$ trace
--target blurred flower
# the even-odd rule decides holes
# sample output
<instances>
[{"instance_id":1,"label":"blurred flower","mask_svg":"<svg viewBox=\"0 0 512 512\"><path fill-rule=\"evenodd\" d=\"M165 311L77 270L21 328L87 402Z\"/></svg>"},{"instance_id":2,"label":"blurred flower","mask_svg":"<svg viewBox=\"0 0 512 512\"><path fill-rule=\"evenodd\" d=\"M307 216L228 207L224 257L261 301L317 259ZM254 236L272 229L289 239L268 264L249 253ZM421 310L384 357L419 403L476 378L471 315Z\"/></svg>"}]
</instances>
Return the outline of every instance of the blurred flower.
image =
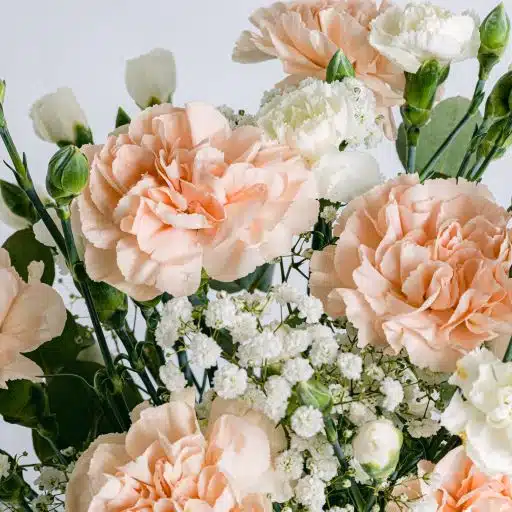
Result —
<instances>
[{"instance_id":1,"label":"blurred flower","mask_svg":"<svg viewBox=\"0 0 512 512\"><path fill-rule=\"evenodd\" d=\"M137 105L142 109L159 104L172 102L172 97L176 89L176 67L173 53L164 49L157 48L152 50L148 53L127 61L126 65L125 80L128 92Z\"/></svg>"}]
</instances>

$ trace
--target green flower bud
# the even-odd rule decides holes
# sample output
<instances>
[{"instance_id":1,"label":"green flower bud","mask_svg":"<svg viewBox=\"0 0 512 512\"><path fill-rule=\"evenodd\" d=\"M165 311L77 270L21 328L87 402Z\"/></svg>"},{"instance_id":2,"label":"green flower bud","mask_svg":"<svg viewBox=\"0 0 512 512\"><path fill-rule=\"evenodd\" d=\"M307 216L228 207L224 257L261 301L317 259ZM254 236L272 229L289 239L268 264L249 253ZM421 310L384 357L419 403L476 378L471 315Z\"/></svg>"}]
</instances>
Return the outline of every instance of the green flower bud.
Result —
<instances>
[{"instance_id":1,"label":"green flower bud","mask_svg":"<svg viewBox=\"0 0 512 512\"><path fill-rule=\"evenodd\" d=\"M301 382L297 384L297 393L303 405L312 406L324 412L331 408L332 404L332 397L328 387L313 379L306 382Z\"/></svg>"},{"instance_id":2,"label":"green flower bud","mask_svg":"<svg viewBox=\"0 0 512 512\"><path fill-rule=\"evenodd\" d=\"M128 299L126 295L120 291L103 282L98 282L90 281L89 286L98 315L101 322L106 325L113 328L121 327L124 323L128 312Z\"/></svg>"},{"instance_id":3,"label":"green flower bud","mask_svg":"<svg viewBox=\"0 0 512 512\"><path fill-rule=\"evenodd\" d=\"M87 159L77 147L70 145L62 148L52 157L49 163L46 184L47 190L51 197L56 200L58 204L67 204L71 202L73 198L80 194L87 184L89 173L89 165Z\"/></svg>"},{"instance_id":4,"label":"green flower bud","mask_svg":"<svg viewBox=\"0 0 512 512\"><path fill-rule=\"evenodd\" d=\"M480 29L481 45L479 50L478 57L481 67L481 79L487 78L491 70L498 62L502 56L508 44L510 36L510 21L503 2L493 9L482 23Z\"/></svg>"},{"instance_id":5,"label":"green flower bud","mask_svg":"<svg viewBox=\"0 0 512 512\"><path fill-rule=\"evenodd\" d=\"M0 179L0 220L14 229L23 229L35 223L38 219L38 215L30 200L22 188L15 184Z\"/></svg>"},{"instance_id":6,"label":"green flower bud","mask_svg":"<svg viewBox=\"0 0 512 512\"><path fill-rule=\"evenodd\" d=\"M428 122L435 99L438 87L447 77L450 69L442 66L437 60L428 60L420 68L417 73L406 73L406 84L404 97L407 104L402 108L402 112L405 118L410 125L419 127L424 125Z\"/></svg>"},{"instance_id":7,"label":"green flower bud","mask_svg":"<svg viewBox=\"0 0 512 512\"><path fill-rule=\"evenodd\" d=\"M355 77L355 71L351 63L340 48L334 55L330 61L327 68L326 73L326 82L331 83L337 81L341 81L347 77Z\"/></svg>"},{"instance_id":8,"label":"green flower bud","mask_svg":"<svg viewBox=\"0 0 512 512\"><path fill-rule=\"evenodd\" d=\"M509 71L499 79L489 96L486 104L484 120L486 121L491 121L501 119L509 115L512 110L512 71Z\"/></svg>"},{"instance_id":9,"label":"green flower bud","mask_svg":"<svg viewBox=\"0 0 512 512\"><path fill-rule=\"evenodd\" d=\"M3 104L5 99L6 83L5 81L0 79L0 104Z\"/></svg>"},{"instance_id":10,"label":"green flower bud","mask_svg":"<svg viewBox=\"0 0 512 512\"><path fill-rule=\"evenodd\" d=\"M512 131L509 126L509 120L505 118L500 120L499 120L492 125L480 143L477 154L479 158L486 158L491 152L496 144L499 143L499 149L495 154L493 159L497 159L501 158L512 144Z\"/></svg>"},{"instance_id":11,"label":"green flower bud","mask_svg":"<svg viewBox=\"0 0 512 512\"><path fill-rule=\"evenodd\" d=\"M396 428L390 420L384 419L381 419L369 422L360 427L358 433L352 442L353 456L361 465L367 474L377 481L384 481L394 472L398 463L403 440L402 432Z\"/></svg>"}]
</instances>

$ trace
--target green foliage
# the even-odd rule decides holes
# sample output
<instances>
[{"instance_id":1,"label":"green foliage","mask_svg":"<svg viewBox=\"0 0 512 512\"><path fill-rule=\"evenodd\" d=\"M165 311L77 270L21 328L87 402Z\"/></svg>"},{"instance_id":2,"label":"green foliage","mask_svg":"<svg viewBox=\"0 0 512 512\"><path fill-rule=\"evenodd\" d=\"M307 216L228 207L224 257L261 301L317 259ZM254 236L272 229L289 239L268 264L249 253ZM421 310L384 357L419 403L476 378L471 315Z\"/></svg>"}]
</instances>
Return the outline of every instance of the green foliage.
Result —
<instances>
[{"instance_id":1,"label":"green foliage","mask_svg":"<svg viewBox=\"0 0 512 512\"><path fill-rule=\"evenodd\" d=\"M125 111L122 107L119 107L117 113L115 123L115 127L116 129L120 127L128 124L132 121L130 117Z\"/></svg>"},{"instance_id":2,"label":"green foliage","mask_svg":"<svg viewBox=\"0 0 512 512\"><path fill-rule=\"evenodd\" d=\"M225 291L229 293L236 293L245 290L252 292L258 290L266 292L271 288L273 280L274 266L270 264L264 264L256 269L255 271L242 278L232 282L224 282L213 280L209 281L209 286L213 289L219 291Z\"/></svg>"},{"instance_id":3,"label":"green foliage","mask_svg":"<svg viewBox=\"0 0 512 512\"><path fill-rule=\"evenodd\" d=\"M44 264L44 272L41 281L52 286L55 276L55 268L52 251L49 247L43 245L37 241L31 228L27 228L16 232L7 239L2 247L10 253L11 263L25 282L28 278L28 266L33 261L42 261Z\"/></svg>"},{"instance_id":4,"label":"green foliage","mask_svg":"<svg viewBox=\"0 0 512 512\"><path fill-rule=\"evenodd\" d=\"M327 68L326 73L326 82L331 83L337 81L341 81L347 77L355 77L355 71L351 63L340 48L334 55L330 61Z\"/></svg>"},{"instance_id":5,"label":"green foliage","mask_svg":"<svg viewBox=\"0 0 512 512\"><path fill-rule=\"evenodd\" d=\"M416 160L416 169L423 169L432 156L467 112L472 101L462 97L454 97L441 102L432 110L431 121L421 129L418 145ZM443 176L454 176L457 172L465 155L476 126L483 119L478 112L468 123L441 157L435 167L435 171ZM399 129L396 145L399 157L405 169L406 155L406 138L405 129L402 124Z\"/></svg>"},{"instance_id":6,"label":"green foliage","mask_svg":"<svg viewBox=\"0 0 512 512\"><path fill-rule=\"evenodd\" d=\"M13 214L26 220L33 225L38 219L38 215L35 209L27 195L23 189L17 185L0 179L0 195L2 200L6 206Z\"/></svg>"}]
</instances>

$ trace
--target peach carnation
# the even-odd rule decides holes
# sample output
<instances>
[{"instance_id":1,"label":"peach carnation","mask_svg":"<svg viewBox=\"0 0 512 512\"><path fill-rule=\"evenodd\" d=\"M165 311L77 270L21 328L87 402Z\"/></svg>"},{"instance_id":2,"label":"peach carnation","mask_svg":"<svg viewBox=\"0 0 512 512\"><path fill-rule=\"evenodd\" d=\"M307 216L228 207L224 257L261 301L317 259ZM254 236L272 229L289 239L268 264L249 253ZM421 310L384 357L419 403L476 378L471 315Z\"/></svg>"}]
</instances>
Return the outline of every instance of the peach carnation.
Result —
<instances>
[{"instance_id":1,"label":"peach carnation","mask_svg":"<svg viewBox=\"0 0 512 512\"><path fill-rule=\"evenodd\" d=\"M260 265L289 252L294 235L308 230L314 223L318 210L314 177L300 157L288 148L264 142L262 133L258 128L247 126L232 131L226 118L210 105L193 102L183 109L164 104L145 110L130 125L127 133L109 137L105 146L85 149L91 164L90 182L79 200L80 217L86 246L84 259L91 279L104 281L124 291L138 300L148 300L166 291L175 296L191 295L198 289L203 266L211 277L223 281L231 281L246 275Z\"/></svg>"},{"instance_id":2,"label":"peach carnation","mask_svg":"<svg viewBox=\"0 0 512 512\"><path fill-rule=\"evenodd\" d=\"M285 448L286 440L283 430L274 426L270 421L238 402L218 400L213 403L209 429L204 436L199 428L191 396L139 412L127 434L112 434L100 436L79 459L69 481L66 497L66 510L73 512L105 512L113 510L153 510L157 512L271 512L272 506L266 495L277 484L272 465L274 455Z\"/></svg>"},{"instance_id":3,"label":"peach carnation","mask_svg":"<svg viewBox=\"0 0 512 512\"><path fill-rule=\"evenodd\" d=\"M388 137L395 132L391 107L402 104L405 81L402 70L388 60L369 44L369 35L372 21L391 4L385 0L378 10L375 0L319 0L313 1L304 0L285 3L278 2L269 7L257 9L249 19L259 32L244 31L234 49L233 59L238 62L251 63L277 58L282 61L284 70L298 80L308 76L325 79L327 65L340 47L353 65L357 76L375 93L380 113L385 117Z\"/></svg>"},{"instance_id":4,"label":"peach carnation","mask_svg":"<svg viewBox=\"0 0 512 512\"><path fill-rule=\"evenodd\" d=\"M395 489L394 495L406 494L410 501L410 505L416 504L417 510L426 510L438 512L512 512L512 485L509 478L502 476L489 477L479 471L465 452L464 447L460 446L450 452L436 465L426 461L421 461L418 468L420 479L410 482ZM409 504L399 505L395 503L390 503L385 512L396 512L410 510Z\"/></svg>"},{"instance_id":5,"label":"peach carnation","mask_svg":"<svg viewBox=\"0 0 512 512\"><path fill-rule=\"evenodd\" d=\"M58 293L49 286L40 282L42 271L40 264L32 264L29 269L30 276L27 284L23 281L11 264L8 252L0 247L0 389L7 387L7 381L12 380L25 379L36 381L43 372L38 365L23 355L36 349L46 342L62 334L66 320L66 310L62 299Z\"/></svg>"},{"instance_id":6,"label":"peach carnation","mask_svg":"<svg viewBox=\"0 0 512 512\"><path fill-rule=\"evenodd\" d=\"M417 175L404 175L377 187L348 204L340 218L334 234L340 237L336 245L314 254L312 261L311 291L322 300L326 310L334 318L345 314L359 330L359 344L389 345L396 354L405 347L413 364L437 371L453 371L457 360L484 342L497 339L502 335L512 333L512 281L508 276L512 258L510 232L507 226L510 216L507 211L497 205L486 187L463 180L430 180L420 185Z\"/></svg>"}]
</instances>

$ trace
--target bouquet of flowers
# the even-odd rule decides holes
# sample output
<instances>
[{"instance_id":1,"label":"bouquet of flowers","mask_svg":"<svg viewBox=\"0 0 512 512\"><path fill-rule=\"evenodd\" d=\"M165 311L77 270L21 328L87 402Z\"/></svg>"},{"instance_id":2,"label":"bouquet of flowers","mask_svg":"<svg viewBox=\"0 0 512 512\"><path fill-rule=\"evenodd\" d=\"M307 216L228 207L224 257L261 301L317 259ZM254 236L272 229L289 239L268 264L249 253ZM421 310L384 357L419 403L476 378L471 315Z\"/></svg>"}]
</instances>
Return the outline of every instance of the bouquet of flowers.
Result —
<instances>
[{"instance_id":1,"label":"bouquet of flowers","mask_svg":"<svg viewBox=\"0 0 512 512\"><path fill-rule=\"evenodd\" d=\"M45 191L32 180L27 157L12 139L4 113L5 82L0 83L0 136L10 157L0 187L1 218L17 230L0 249L0 413L4 420L31 429L38 464L0 445L0 503L7 510L90 512L151 510L157 512L402 512L512 512L512 213L496 203L481 178L512 142L512 70L484 91L491 70L500 60L509 41L510 21L501 3L481 22L471 13L455 14L429 3L412 3L403 8L370 0L300 0L259 9L250 17L255 29L242 33L232 57L243 64L279 58L288 77L265 95L257 113L197 102L173 106L176 72L172 52L158 49L126 63L126 87L142 111L132 118L119 107L114 130L99 146L71 90L62 89L39 100L30 111L37 136L59 146L48 166ZM443 98L443 87L457 61L472 58L480 64L473 98ZM385 137L394 138L403 167L387 182L369 151Z\"/></svg>"}]
</instances>

